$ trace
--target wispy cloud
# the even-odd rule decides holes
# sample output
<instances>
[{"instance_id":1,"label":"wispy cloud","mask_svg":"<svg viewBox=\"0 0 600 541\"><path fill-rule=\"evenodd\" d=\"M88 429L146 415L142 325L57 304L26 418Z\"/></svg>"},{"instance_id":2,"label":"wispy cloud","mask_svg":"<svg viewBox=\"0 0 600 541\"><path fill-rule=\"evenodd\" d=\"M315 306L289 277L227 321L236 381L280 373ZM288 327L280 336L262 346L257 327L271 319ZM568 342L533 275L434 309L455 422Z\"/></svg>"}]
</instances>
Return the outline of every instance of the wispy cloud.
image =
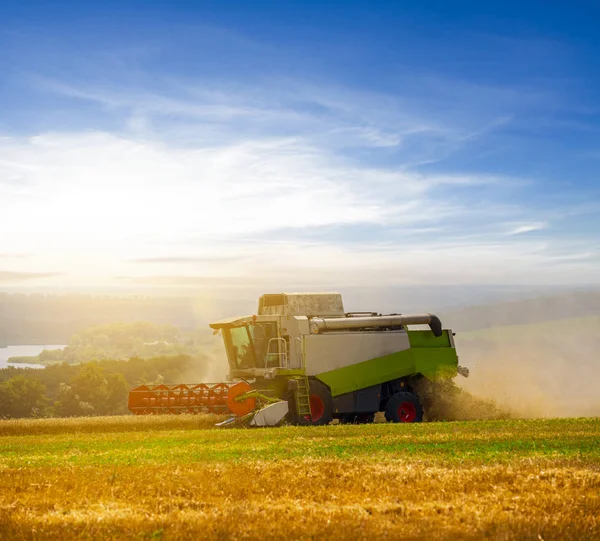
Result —
<instances>
[{"instance_id":1,"label":"wispy cloud","mask_svg":"<svg viewBox=\"0 0 600 541\"><path fill-rule=\"evenodd\" d=\"M49 278L55 278L59 276L59 273L55 273L51 272L48 273L32 272L0 271L0 284L12 284L18 282L41 280Z\"/></svg>"},{"instance_id":2,"label":"wispy cloud","mask_svg":"<svg viewBox=\"0 0 600 541\"><path fill-rule=\"evenodd\" d=\"M511 122L515 115L474 111L451 116L440 113L437 105L429 110L417 106L418 100L394 97L373 91L355 90L331 84L318 86L279 79L268 79L258 86L225 85L208 89L194 81L168 81L167 88L159 91L147 88L114 86L90 87L85 83L75 84L56 81L48 78L37 78L36 83L41 89L66 97L94 103L103 107L111 114L117 114L126 119L124 126L138 135L153 136L160 132L160 138L173 138L180 142L219 144L224 141L230 142L234 133L240 140L252 137L298 137L320 147L357 150L361 148L394 149L405 167L434 162L448 157L471 141L481 138ZM480 89L482 95L496 91ZM198 123L203 123L204 130L198 130ZM472 100L468 106L475 107Z\"/></svg>"},{"instance_id":3,"label":"wispy cloud","mask_svg":"<svg viewBox=\"0 0 600 541\"><path fill-rule=\"evenodd\" d=\"M235 261L238 259L232 256L228 257L222 257L214 256L216 257L196 256L166 256L164 257L151 257L132 259L130 262L144 264L174 264L197 263L225 263Z\"/></svg>"},{"instance_id":4,"label":"wispy cloud","mask_svg":"<svg viewBox=\"0 0 600 541\"><path fill-rule=\"evenodd\" d=\"M527 233L536 231L540 231L548 228L549 224L546 222L536 222L534 223L526 223L521 225L515 226L506 233L509 235L519 235Z\"/></svg>"}]
</instances>

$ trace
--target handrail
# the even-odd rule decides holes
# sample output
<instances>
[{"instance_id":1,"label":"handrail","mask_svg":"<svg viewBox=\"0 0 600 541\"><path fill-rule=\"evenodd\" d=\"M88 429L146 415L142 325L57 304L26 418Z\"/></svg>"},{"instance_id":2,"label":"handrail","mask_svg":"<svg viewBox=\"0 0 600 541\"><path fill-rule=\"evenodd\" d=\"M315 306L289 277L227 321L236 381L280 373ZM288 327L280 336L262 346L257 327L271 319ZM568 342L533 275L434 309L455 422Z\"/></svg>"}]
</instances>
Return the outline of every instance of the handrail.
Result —
<instances>
[{"instance_id":1,"label":"handrail","mask_svg":"<svg viewBox=\"0 0 600 541\"><path fill-rule=\"evenodd\" d=\"M301 337L295 337L293 341L297 342L296 347L296 354L298 362L298 366L302 369L305 369L305 361L304 346L304 342Z\"/></svg>"},{"instance_id":2,"label":"handrail","mask_svg":"<svg viewBox=\"0 0 600 541\"><path fill-rule=\"evenodd\" d=\"M271 355L276 355L279 359L279 368L287 368L288 366L287 347L287 343L284 338L271 338L268 343L267 349L267 353L265 357L265 368L268 368L268 360ZM278 351L275 353L271 353L271 342L279 343L280 341L283 342L283 348L278 347Z\"/></svg>"}]
</instances>

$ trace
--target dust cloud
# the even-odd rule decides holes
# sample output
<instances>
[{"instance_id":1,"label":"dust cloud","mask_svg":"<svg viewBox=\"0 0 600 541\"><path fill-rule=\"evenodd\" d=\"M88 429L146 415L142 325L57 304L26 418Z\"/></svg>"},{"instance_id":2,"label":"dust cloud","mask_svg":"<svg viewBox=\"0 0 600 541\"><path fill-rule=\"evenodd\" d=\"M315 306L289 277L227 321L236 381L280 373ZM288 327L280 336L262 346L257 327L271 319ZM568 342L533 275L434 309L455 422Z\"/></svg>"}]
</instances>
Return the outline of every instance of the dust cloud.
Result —
<instances>
[{"instance_id":1,"label":"dust cloud","mask_svg":"<svg viewBox=\"0 0 600 541\"><path fill-rule=\"evenodd\" d=\"M527 325L501 327L462 334L458 333L455 338L461 365L469 367L470 376L467 380L459 376L455 381L467 394L494 402L501 409L511 416L522 418L600 416L600 316L590 316L582 318L548 321Z\"/></svg>"},{"instance_id":2,"label":"dust cloud","mask_svg":"<svg viewBox=\"0 0 600 541\"><path fill-rule=\"evenodd\" d=\"M548 345L537 345L518 343L501 344L497 347L477 347L465 344L461 349L461 363L471 367L471 376L465 380L461 378L457 383L471 394L493 400L500 406L518 417L555 417L600 416L600 365L597 354L598 349L569 337L562 337L562 346L574 345L572 351L566 352Z\"/></svg>"},{"instance_id":3,"label":"dust cloud","mask_svg":"<svg viewBox=\"0 0 600 541\"><path fill-rule=\"evenodd\" d=\"M223 338L219 335L215 335L210 337L207 341L205 353L206 358L206 363L203 367L204 371L203 376L203 382L216 383L226 381L228 371L228 365Z\"/></svg>"}]
</instances>

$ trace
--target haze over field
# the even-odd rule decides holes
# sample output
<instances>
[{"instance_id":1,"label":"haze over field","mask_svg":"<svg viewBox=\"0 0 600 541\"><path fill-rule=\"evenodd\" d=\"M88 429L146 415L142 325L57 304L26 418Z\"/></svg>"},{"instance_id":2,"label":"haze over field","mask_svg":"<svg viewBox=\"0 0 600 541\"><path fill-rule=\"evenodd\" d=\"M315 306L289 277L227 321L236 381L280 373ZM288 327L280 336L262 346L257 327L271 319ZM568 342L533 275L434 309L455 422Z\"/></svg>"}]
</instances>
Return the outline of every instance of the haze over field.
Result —
<instances>
[{"instance_id":1,"label":"haze over field","mask_svg":"<svg viewBox=\"0 0 600 541\"><path fill-rule=\"evenodd\" d=\"M430 310L440 315L445 325L455 331L460 363L471 369L470 379L456 378L461 387L477 396L495 400L499 407L519 417L558 417L600 415L600 402L597 391L600 378L600 292L596 290L581 290L530 298L513 299L527 295L526 290L499 288L454 288L428 288L352 289L342 290L346 310L378 310L382 312L422 312ZM137 321L144 319L157 323L175 325L182 333L194 336L192 349L176 345L171 349L201 353L203 358L192 380L221 381L226 377L227 368L222 339L212 336L207 323L221 318L256 313L256 301L251 290L235 290L243 292L238 298L234 292L219 299L188 297L173 298L158 296L145 298L123 297L12 295L0 296L0 328L4 329L9 343L30 343L34 337L70 342L74 334L95 325L116 321ZM458 416L486 418L489 409L479 410L468 402ZM453 302L474 303L478 295L482 300L508 296L514 300L476 305L443 306ZM95 358L115 358L112 344L105 352L93 351L90 355ZM86 355L83 350L64 357L71 362L78 356ZM101 326L95 331L103 335Z\"/></svg>"}]
</instances>

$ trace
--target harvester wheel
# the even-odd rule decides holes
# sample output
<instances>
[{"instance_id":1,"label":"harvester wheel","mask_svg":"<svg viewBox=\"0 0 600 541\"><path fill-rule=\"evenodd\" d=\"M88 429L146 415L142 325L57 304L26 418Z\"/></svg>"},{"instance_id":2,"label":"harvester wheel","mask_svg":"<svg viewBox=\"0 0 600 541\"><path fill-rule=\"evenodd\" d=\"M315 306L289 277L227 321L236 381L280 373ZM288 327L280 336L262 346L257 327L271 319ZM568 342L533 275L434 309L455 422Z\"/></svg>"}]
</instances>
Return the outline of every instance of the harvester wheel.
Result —
<instances>
[{"instance_id":1,"label":"harvester wheel","mask_svg":"<svg viewBox=\"0 0 600 541\"><path fill-rule=\"evenodd\" d=\"M310 380L309 385L309 398L311 409L311 418L307 417L303 419L301 424L315 425L327 425L333 420L333 401L329 389L322 383L316 380Z\"/></svg>"},{"instance_id":2,"label":"harvester wheel","mask_svg":"<svg viewBox=\"0 0 600 541\"><path fill-rule=\"evenodd\" d=\"M390 397L385 409L385 417L388 421L409 423L416 422L421 422L423 418L423 408L417 396L410 392L403 391L395 394Z\"/></svg>"}]
</instances>

